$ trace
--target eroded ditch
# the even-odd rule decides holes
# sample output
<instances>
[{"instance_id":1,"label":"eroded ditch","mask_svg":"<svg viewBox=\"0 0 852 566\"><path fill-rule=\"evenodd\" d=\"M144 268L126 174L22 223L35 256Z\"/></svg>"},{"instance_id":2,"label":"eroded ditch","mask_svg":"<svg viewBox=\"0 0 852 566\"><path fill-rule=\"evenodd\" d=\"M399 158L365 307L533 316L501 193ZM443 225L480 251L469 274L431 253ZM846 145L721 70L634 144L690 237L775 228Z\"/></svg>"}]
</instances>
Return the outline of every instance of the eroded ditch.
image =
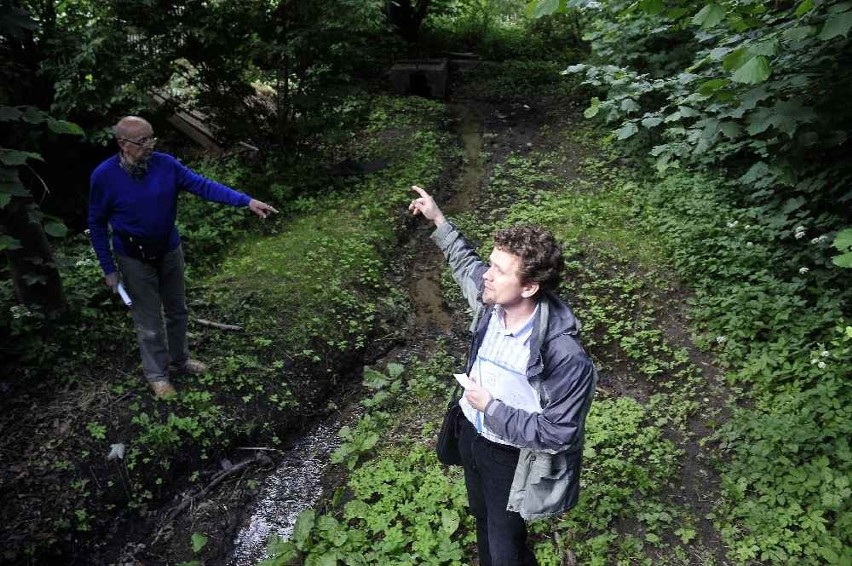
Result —
<instances>
[{"instance_id":1,"label":"eroded ditch","mask_svg":"<svg viewBox=\"0 0 852 566\"><path fill-rule=\"evenodd\" d=\"M231 566L248 566L256 564L265 558L266 543L271 536L276 535L284 539L289 539L300 511L315 505L322 496L322 480L329 467L331 454L341 444L336 432L344 425L353 425L359 415L357 411L350 411L344 415L336 414L315 426L286 453L276 470L267 477L236 537L233 551L227 562ZM417 229L414 257L408 276L408 291L414 311L414 325L409 334L413 344L436 332L443 335L452 331L453 317L445 310L441 289L442 255L428 237L429 231ZM472 108L463 104L454 104L449 107L456 119L456 130L462 142L465 156L461 170L449 200L440 204L449 215L466 211L477 196L484 176L484 161L482 153L483 125L482 117Z\"/></svg>"}]
</instances>

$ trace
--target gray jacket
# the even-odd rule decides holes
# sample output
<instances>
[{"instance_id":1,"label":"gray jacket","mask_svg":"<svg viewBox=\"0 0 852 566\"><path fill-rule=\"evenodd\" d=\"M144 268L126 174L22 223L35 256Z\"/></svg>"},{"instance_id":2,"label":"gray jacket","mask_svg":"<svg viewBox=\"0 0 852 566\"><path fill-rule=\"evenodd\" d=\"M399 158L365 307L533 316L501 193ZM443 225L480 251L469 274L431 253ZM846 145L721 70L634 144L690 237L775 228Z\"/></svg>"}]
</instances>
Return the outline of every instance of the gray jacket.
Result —
<instances>
[{"instance_id":1,"label":"gray jacket","mask_svg":"<svg viewBox=\"0 0 852 566\"><path fill-rule=\"evenodd\" d=\"M545 292L539 302L538 314L534 321L526 376L539 395L543 411L532 413L511 407L494 398L484 412L485 423L492 431L513 444L522 447L509 497L508 510L519 512L524 519L537 519L560 513L574 506L578 499L585 420L593 397L597 375L592 362L579 343L579 324L568 305L553 293ZM468 374L484 337L493 306L482 303L483 275L488 267L455 227L448 222L433 232L432 238L443 252L459 285L474 314L471 329L473 336L468 356Z\"/></svg>"}]
</instances>

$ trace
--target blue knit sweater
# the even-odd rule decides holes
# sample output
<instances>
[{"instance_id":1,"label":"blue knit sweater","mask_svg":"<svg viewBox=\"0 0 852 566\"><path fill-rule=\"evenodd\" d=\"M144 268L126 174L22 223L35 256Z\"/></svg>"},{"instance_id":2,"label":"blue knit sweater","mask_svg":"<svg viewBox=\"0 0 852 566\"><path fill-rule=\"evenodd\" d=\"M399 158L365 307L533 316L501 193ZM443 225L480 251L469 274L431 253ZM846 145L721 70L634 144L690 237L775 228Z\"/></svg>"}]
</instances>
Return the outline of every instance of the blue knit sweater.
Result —
<instances>
[{"instance_id":1,"label":"blue knit sweater","mask_svg":"<svg viewBox=\"0 0 852 566\"><path fill-rule=\"evenodd\" d=\"M181 243L176 224L178 194L183 189L207 200L235 206L247 206L251 200L249 196L201 176L185 166L171 155L155 152L149 158L147 174L140 178L133 178L121 167L119 154L101 163L91 175L88 221L94 248L103 271L107 275L117 270L110 250L108 223L113 229L112 247L116 254L125 255L121 240L114 233L119 232L148 239L155 239L168 242L167 250L172 251Z\"/></svg>"}]
</instances>

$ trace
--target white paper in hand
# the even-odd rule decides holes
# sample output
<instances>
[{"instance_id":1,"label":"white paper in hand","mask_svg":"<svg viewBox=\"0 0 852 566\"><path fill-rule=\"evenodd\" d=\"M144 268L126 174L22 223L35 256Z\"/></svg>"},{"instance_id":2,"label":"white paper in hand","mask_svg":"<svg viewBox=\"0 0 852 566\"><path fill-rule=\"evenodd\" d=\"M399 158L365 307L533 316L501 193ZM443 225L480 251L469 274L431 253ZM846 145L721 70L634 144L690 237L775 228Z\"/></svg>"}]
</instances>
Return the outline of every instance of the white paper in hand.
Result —
<instances>
[{"instance_id":1,"label":"white paper in hand","mask_svg":"<svg viewBox=\"0 0 852 566\"><path fill-rule=\"evenodd\" d=\"M473 383L466 374L453 374L455 378L461 386L465 389L469 389L472 383Z\"/></svg>"},{"instance_id":2,"label":"white paper in hand","mask_svg":"<svg viewBox=\"0 0 852 566\"><path fill-rule=\"evenodd\" d=\"M124 303L128 306L132 306L132 300L129 295L124 288L123 283L119 282L117 286L117 290L120 296Z\"/></svg>"}]
</instances>

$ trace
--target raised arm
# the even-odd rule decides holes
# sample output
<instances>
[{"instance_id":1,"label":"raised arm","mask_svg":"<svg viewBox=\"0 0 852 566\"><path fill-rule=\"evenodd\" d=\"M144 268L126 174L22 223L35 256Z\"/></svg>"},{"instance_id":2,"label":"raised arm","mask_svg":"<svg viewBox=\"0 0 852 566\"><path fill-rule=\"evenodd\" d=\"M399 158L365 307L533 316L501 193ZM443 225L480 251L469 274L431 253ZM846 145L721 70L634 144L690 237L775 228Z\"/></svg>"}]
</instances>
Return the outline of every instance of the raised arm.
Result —
<instances>
[{"instance_id":1,"label":"raised arm","mask_svg":"<svg viewBox=\"0 0 852 566\"><path fill-rule=\"evenodd\" d=\"M450 266L454 278L459 285L463 295L475 313L482 306L481 295L483 280L482 276L487 269L487 265L483 261L452 223L448 222L432 197L423 189L417 186L412 186L412 190L416 191L420 196L414 199L409 206L409 210L415 215L420 214L435 224L436 229L431 236L432 240L439 246Z\"/></svg>"}]
</instances>

